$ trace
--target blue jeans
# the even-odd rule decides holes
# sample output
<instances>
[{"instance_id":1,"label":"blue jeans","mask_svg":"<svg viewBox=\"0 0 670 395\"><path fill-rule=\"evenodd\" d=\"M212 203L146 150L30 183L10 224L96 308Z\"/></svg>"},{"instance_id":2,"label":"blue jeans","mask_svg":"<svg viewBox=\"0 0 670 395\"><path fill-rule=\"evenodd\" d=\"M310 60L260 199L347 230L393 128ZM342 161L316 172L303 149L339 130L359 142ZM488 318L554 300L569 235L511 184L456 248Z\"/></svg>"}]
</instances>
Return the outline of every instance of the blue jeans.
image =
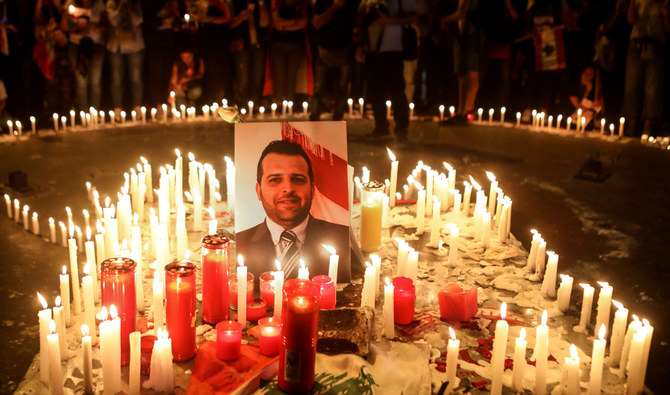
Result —
<instances>
[{"instance_id":1,"label":"blue jeans","mask_svg":"<svg viewBox=\"0 0 670 395\"><path fill-rule=\"evenodd\" d=\"M642 117L646 120L657 120L661 117L665 46L657 42L653 57L645 59L641 48L637 47L632 38L628 48L627 56L623 111L624 115L627 119L637 119L640 115L640 106L642 110Z\"/></svg>"},{"instance_id":2,"label":"blue jeans","mask_svg":"<svg viewBox=\"0 0 670 395\"><path fill-rule=\"evenodd\" d=\"M111 79L111 89L113 106L116 108L122 108L123 104L123 80L126 67L129 75L132 93L132 107L140 107L142 103L143 88L142 79L142 72L144 56L144 49L136 52L126 54L109 52Z\"/></svg>"},{"instance_id":3,"label":"blue jeans","mask_svg":"<svg viewBox=\"0 0 670 395\"><path fill-rule=\"evenodd\" d=\"M95 45L93 57L90 62L87 75L82 75L77 68L78 45L70 43L68 48L70 60L74 71L76 88L76 101L77 109L81 111L88 111L89 107L100 108L101 94L101 84L103 64L105 57L105 48L100 45Z\"/></svg>"},{"instance_id":4,"label":"blue jeans","mask_svg":"<svg viewBox=\"0 0 670 395\"><path fill-rule=\"evenodd\" d=\"M263 77L265 62L265 49L258 46L251 46L241 51L236 52L232 54L234 66L234 77L233 82L236 102L243 105L250 100L258 103L262 97L263 84Z\"/></svg>"}]
</instances>

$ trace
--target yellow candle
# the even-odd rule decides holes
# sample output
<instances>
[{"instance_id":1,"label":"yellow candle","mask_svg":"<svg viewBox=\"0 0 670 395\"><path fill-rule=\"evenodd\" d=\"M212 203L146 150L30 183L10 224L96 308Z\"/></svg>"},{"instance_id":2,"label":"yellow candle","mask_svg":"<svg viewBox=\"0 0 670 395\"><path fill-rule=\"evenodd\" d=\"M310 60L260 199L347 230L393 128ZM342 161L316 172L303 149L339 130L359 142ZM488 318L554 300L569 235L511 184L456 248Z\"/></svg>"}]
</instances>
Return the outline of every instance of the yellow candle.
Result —
<instances>
[{"instance_id":1,"label":"yellow candle","mask_svg":"<svg viewBox=\"0 0 670 395\"><path fill-rule=\"evenodd\" d=\"M382 202L383 183L372 181L363 186L363 190L361 202L361 216L360 239L361 249L366 252L375 252L381 245Z\"/></svg>"}]
</instances>

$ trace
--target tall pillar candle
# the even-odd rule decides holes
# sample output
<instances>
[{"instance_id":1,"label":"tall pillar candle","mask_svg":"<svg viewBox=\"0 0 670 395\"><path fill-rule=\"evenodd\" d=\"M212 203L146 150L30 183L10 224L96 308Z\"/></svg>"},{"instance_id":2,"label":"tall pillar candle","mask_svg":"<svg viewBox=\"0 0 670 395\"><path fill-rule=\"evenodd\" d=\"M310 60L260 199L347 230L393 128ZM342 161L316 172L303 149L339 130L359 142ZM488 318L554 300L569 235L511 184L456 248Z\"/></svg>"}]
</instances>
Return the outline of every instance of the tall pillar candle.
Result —
<instances>
[{"instance_id":1,"label":"tall pillar candle","mask_svg":"<svg viewBox=\"0 0 670 395\"><path fill-rule=\"evenodd\" d=\"M434 248L437 248L439 243L439 233L441 202L433 195L433 214L431 222L431 232L429 245Z\"/></svg>"},{"instance_id":2,"label":"tall pillar candle","mask_svg":"<svg viewBox=\"0 0 670 395\"><path fill-rule=\"evenodd\" d=\"M77 257L77 249L76 240L72 237L68 241L70 268L72 287L72 292L74 308L73 309L75 315L79 315L81 312L81 300L79 284L79 275ZM72 236L73 232L73 229L71 229L70 234Z\"/></svg>"},{"instance_id":3,"label":"tall pillar candle","mask_svg":"<svg viewBox=\"0 0 670 395\"><path fill-rule=\"evenodd\" d=\"M165 267L166 308L166 317L167 329L172 339L172 356L175 361L183 361L191 359L195 356L196 346L196 274L195 276L196 266L188 260L178 262L172 262Z\"/></svg>"},{"instance_id":4,"label":"tall pillar candle","mask_svg":"<svg viewBox=\"0 0 670 395\"><path fill-rule=\"evenodd\" d=\"M534 352L536 360L536 372L534 393L538 395L542 395L546 394L547 380L548 350L548 332L549 330L547 324L547 311L545 310L542 315L541 322L536 328L536 342Z\"/></svg>"},{"instance_id":5,"label":"tall pillar candle","mask_svg":"<svg viewBox=\"0 0 670 395\"><path fill-rule=\"evenodd\" d=\"M546 297L552 298L556 296L556 284L557 270L558 260L559 256L550 250L547 254L549 256L544 277L543 282L541 288L541 292L543 292Z\"/></svg>"},{"instance_id":6,"label":"tall pillar candle","mask_svg":"<svg viewBox=\"0 0 670 395\"><path fill-rule=\"evenodd\" d=\"M387 339L395 339L394 314L394 286L390 282L388 277L385 278L384 293L383 320L384 324L384 334Z\"/></svg>"},{"instance_id":7,"label":"tall pillar candle","mask_svg":"<svg viewBox=\"0 0 670 395\"><path fill-rule=\"evenodd\" d=\"M59 335L56 331L56 327L55 323L52 319L50 322L50 333L47 337L47 342L49 358L49 387L51 394L58 395L63 394L63 380L60 353ZM66 334L60 334L63 336Z\"/></svg>"},{"instance_id":8,"label":"tall pillar candle","mask_svg":"<svg viewBox=\"0 0 670 395\"><path fill-rule=\"evenodd\" d=\"M604 324L598 328L598 339L594 340L592 354L590 375L589 388L588 394L592 395L598 395L601 393L602 377L602 373L606 343L605 337L606 331Z\"/></svg>"},{"instance_id":9,"label":"tall pillar candle","mask_svg":"<svg viewBox=\"0 0 670 395\"><path fill-rule=\"evenodd\" d=\"M583 294L583 298L580 319L579 327L585 330L589 324L591 319L592 304L593 300L594 292L594 288L588 284L579 284L584 289Z\"/></svg>"},{"instance_id":10,"label":"tall pillar candle","mask_svg":"<svg viewBox=\"0 0 670 395\"><path fill-rule=\"evenodd\" d=\"M247 281L238 281L237 304L238 321L242 326L243 330L246 326L246 322L247 289ZM238 256L237 279L247 279L247 268L244 264L244 261L241 255Z\"/></svg>"},{"instance_id":11,"label":"tall pillar candle","mask_svg":"<svg viewBox=\"0 0 670 395\"><path fill-rule=\"evenodd\" d=\"M620 361L624 342L626 326L629 311L620 303L614 300L611 302L617 307L612 328L610 340L610 361L612 366L618 366Z\"/></svg>"},{"instance_id":12,"label":"tall pillar candle","mask_svg":"<svg viewBox=\"0 0 670 395\"><path fill-rule=\"evenodd\" d=\"M84 268L84 277L82 278L82 282L84 305L84 323L90 328L92 328L91 335L95 344L97 337L95 331L96 326L95 315L95 307L94 284L92 277L89 274L89 261Z\"/></svg>"},{"instance_id":13,"label":"tall pillar candle","mask_svg":"<svg viewBox=\"0 0 670 395\"><path fill-rule=\"evenodd\" d=\"M628 369L628 364L629 360L630 350L632 339L634 334L638 332L642 327L642 323L634 313L632 316L633 320L629 324L624 338L624 342L622 350L620 362L619 366L621 371L625 373Z\"/></svg>"},{"instance_id":14,"label":"tall pillar candle","mask_svg":"<svg viewBox=\"0 0 670 395\"><path fill-rule=\"evenodd\" d=\"M62 273L59 277L60 283L60 291L61 299L64 309L64 318L66 326L69 327L71 323L70 291L69 276L67 273L66 267L64 264L62 268Z\"/></svg>"},{"instance_id":15,"label":"tall pillar candle","mask_svg":"<svg viewBox=\"0 0 670 395\"><path fill-rule=\"evenodd\" d=\"M460 229L456 224L448 224L447 227L449 230L450 235L449 240L449 251L448 262L449 266L453 267L457 266L458 254L458 244Z\"/></svg>"},{"instance_id":16,"label":"tall pillar candle","mask_svg":"<svg viewBox=\"0 0 670 395\"><path fill-rule=\"evenodd\" d=\"M161 276L159 270L154 271L153 294L153 302L152 307L154 328L157 330L162 328L164 324L164 308L163 304L164 296L164 289L163 285L161 281Z\"/></svg>"},{"instance_id":17,"label":"tall pillar candle","mask_svg":"<svg viewBox=\"0 0 670 395\"><path fill-rule=\"evenodd\" d=\"M513 391L523 393L524 391L523 382L527 363L526 356L527 341L525 338L526 332L525 328L521 328L520 335L515 342L515 350L513 360L513 366L512 389Z\"/></svg>"},{"instance_id":18,"label":"tall pillar candle","mask_svg":"<svg viewBox=\"0 0 670 395\"><path fill-rule=\"evenodd\" d=\"M41 381L46 384L49 382L49 364L47 336L49 335L50 329L50 324L52 317L52 310L48 308L47 302L38 292L37 295L43 309L38 312L39 326L40 357L40 373Z\"/></svg>"},{"instance_id":19,"label":"tall pillar candle","mask_svg":"<svg viewBox=\"0 0 670 395\"><path fill-rule=\"evenodd\" d=\"M601 324L605 324L606 332L609 327L611 304L612 297L613 287L606 282L597 282L601 287L597 304L596 328L599 328Z\"/></svg>"},{"instance_id":20,"label":"tall pillar candle","mask_svg":"<svg viewBox=\"0 0 670 395\"><path fill-rule=\"evenodd\" d=\"M537 255L538 248L540 243L542 239L540 234L534 229L532 229L531 232L532 235L531 246L527 261L526 271L533 272L535 271Z\"/></svg>"},{"instance_id":21,"label":"tall pillar candle","mask_svg":"<svg viewBox=\"0 0 670 395\"><path fill-rule=\"evenodd\" d=\"M60 334L59 338L60 352L61 358L66 361L68 357L67 355L66 332L66 327L64 318L63 313L63 308L61 305L61 297L57 296L55 300L55 305L52 309L53 313L53 318L56 324L56 332Z\"/></svg>"},{"instance_id":22,"label":"tall pillar candle","mask_svg":"<svg viewBox=\"0 0 670 395\"><path fill-rule=\"evenodd\" d=\"M102 358L102 373L105 392L114 393L121 391L121 366L120 327L120 320L116 314L116 307L110 305L111 319L108 319L107 309L103 305L102 321L99 325L100 337L100 350Z\"/></svg>"},{"instance_id":23,"label":"tall pillar candle","mask_svg":"<svg viewBox=\"0 0 670 395\"><path fill-rule=\"evenodd\" d=\"M498 186L498 182L495 176L492 172L487 171L486 174L491 183L490 186L490 190L488 198L488 210L490 213L494 213L496 201L496 195Z\"/></svg>"},{"instance_id":24,"label":"tall pillar candle","mask_svg":"<svg viewBox=\"0 0 670 395\"><path fill-rule=\"evenodd\" d=\"M81 369L83 373L83 388L84 394L88 395L94 393L93 388L92 363L92 340L89 334L89 330L87 325L83 324L81 328L82 338L82 367Z\"/></svg>"},{"instance_id":25,"label":"tall pillar candle","mask_svg":"<svg viewBox=\"0 0 670 395\"><path fill-rule=\"evenodd\" d=\"M390 208L395 207L396 199L397 180L398 170L398 162L395 156L391 150L387 147L388 154L391 160L390 183L389 198L390 196Z\"/></svg>"},{"instance_id":26,"label":"tall pillar candle","mask_svg":"<svg viewBox=\"0 0 670 395\"><path fill-rule=\"evenodd\" d=\"M324 244L323 247L330 253L329 260L329 266L328 275L333 281L335 289L337 289L337 283L339 264L339 255L336 254L336 250L332 247Z\"/></svg>"},{"instance_id":27,"label":"tall pillar candle","mask_svg":"<svg viewBox=\"0 0 670 395\"><path fill-rule=\"evenodd\" d=\"M560 310L564 313L568 311L571 295L573 283L573 277L565 274L560 274L561 282L557 293L558 301L558 306Z\"/></svg>"},{"instance_id":28,"label":"tall pillar candle","mask_svg":"<svg viewBox=\"0 0 670 395\"><path fill-rule=\"evenodd\" d=\"M447 348L446 367L445 366L446 381L449 383L446 390L446 393L450 393L456 386L456 372L457 368L459 351L460 341L456 339L455 331L449 326L450 339L449 337Z\"/></svg>"},{"instance_id":29,"label":"tall pillar candle","mask_svg":"<svg viewBox=\"0 0 670 395\"><path fill-rule=\"evenodd\" d=\"M360 243L361 249L365 252L375 252L381 245L382 208L383 184L376 181L371 181L363 186L361 201L361 212Z\"/></svg>"},{"instance_id":30,"label":"tall pillar candle","mask_svg":"<svg viewBox=\"0 0 670 395\"><path fill-rule=\"evenodd\" d=\"M416 235L420 235L424 233L425 214L426 192L423 188L420 188L418 192L417 204L416 209Z\"/></svg>"},{"instance_id":31,"label":"tall pillar candle","mask_svg":"<svg viewBox=\"0 0 670 395\"><path fill-rule=\"evenodd\" d=\"M275 263L277 270L273 272L273 276L275 284L274 289L274 317L280 319L281 319L282 315L282 294L284 282L284 273L281 269L279 261L275 259Z\"/></svg>"},{"instance_id":32,"label":"tall pillar candle","mask_svg":"<svg viewBox=\"0 0 670 395\"><path fill-rule=\"evenodd\" d=\"M502 379L504 371L505 352L506 348L509 326L505 319L506 313L506 303L503 302L500 309L501 319L497 321L495 331L492 350L491 365L492 371L491 394L502 394Z\"/></svg>"},{"instance_id":33,"label":"tall pillar candle","mask_svg":"<svg viewBox=\"0 0 670 395\"><path fill-rule=\"evenodd\" d=\"M563 375L565 379L565 384L564 393L569 394L577 394L581 393L580 388L580 359L578 355L577 350L574 344L571 344L570 349L570 356L564 358Z\"/></svg>"},{"instance_id":34,"label":"tall pillar candle","mask_svg":"<svg viewBox=\"0 0 670 395\"><path fill-rule=\"evenodd\" d=\"M229 250L230 242L227 237L220 235L207 235L201 240L202 284L202 318L204 322L214 324L230 318L229 309L229 267L230 261Z\"/></svg>"}]
</instances>

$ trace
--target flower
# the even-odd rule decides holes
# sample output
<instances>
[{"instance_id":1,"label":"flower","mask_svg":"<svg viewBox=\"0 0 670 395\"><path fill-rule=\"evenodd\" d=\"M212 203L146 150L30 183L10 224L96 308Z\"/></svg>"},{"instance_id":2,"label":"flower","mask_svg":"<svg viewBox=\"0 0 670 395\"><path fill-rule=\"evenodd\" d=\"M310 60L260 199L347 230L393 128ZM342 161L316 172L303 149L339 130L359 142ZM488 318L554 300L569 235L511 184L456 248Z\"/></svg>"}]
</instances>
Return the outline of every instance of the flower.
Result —
<instances>
[{"instance_id":1,"label":"flower","mask_svg":"<svg viewBox=\"0 0 670 395\"><path fill-rule=\"evenodd\" d=\"M237 108L233 107L224 107L226 108L220 107L217 112L220 117L225 121L231 123L241 123L242 119L239 112Z\"/></svg>"}]
</instances>

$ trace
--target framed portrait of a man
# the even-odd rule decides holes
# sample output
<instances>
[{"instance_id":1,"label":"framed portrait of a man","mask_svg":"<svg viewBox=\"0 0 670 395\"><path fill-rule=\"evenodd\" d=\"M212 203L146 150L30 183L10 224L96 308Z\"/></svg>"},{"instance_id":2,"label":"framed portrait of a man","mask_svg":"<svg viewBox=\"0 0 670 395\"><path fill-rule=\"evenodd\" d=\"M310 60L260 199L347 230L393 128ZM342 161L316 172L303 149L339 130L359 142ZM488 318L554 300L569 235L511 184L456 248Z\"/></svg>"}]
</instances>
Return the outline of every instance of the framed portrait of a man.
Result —
<instances>
[{"instance_id":1,"label":"framed portrait of a man","mask_svg":"<svg viewBox=\"0 0 670 395\"><path fill-rule=\"evenodd\" d=\"M235 239L237 253L242 255L250 273L258 279L261 273L276 270L274 261L279 261L287 279L297 277L300 259L304 260L311 278L319 274L328 275L330 254L324 245L334 248L339 256L338 282L350 282L351 273L349 235L349 201L348 196L346 122L274 122L270 123L239 123L235 128L236 195L235 214Z\"/></svg>"}]
</instances>

